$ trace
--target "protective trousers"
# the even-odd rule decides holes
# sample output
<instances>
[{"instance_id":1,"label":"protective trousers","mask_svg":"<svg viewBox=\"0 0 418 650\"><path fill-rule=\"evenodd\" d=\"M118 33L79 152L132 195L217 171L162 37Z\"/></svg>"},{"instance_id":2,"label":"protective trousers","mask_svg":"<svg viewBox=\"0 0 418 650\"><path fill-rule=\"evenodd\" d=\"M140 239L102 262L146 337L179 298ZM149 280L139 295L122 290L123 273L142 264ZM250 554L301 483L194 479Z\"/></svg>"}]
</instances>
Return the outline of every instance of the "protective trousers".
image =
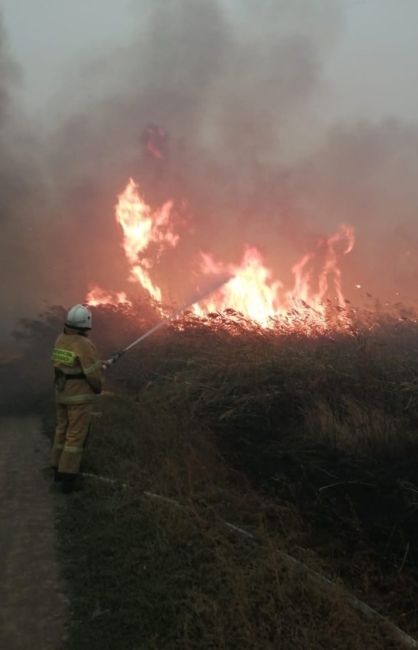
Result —
<instances>
[{"instance_id":1,"label":"protective trousers","mask_svg":"<svg viewBox=\"0 0 418 650\"><path fill-rule=\"evenodd\" d=\"M59 473L68 474L77 474L79 470L85 443L89 430L93 405L90 403L77 405L69 405L57 404L57 422L54 443L52 450L52 466L58 468Z\"/></svg>"}]
</instances>

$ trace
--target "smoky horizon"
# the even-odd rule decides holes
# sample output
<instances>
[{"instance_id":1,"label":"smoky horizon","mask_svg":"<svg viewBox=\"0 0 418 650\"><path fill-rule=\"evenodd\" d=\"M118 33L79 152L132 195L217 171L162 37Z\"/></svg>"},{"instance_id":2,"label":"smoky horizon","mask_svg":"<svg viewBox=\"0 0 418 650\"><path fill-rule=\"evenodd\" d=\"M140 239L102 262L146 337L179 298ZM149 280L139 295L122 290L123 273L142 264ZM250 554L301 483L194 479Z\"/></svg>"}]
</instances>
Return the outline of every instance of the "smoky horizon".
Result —
<instances>
[{"instance_id":1,"label":"smoky horizon","mask_svg":"<svg viewBox=\"0 0 418 650\"><path fill-rule=\"evenodd\" d=\"M271 299L283 305L298 283L296 268L309 255L304 277L312 288L297 295L313 302L326 278L328 284L321 297L352 301L415 302L418 277L418 185L415 180L418 160L418 124L415 111L412 26L418 10L410 3L332 1L226 2L182 0L104 3L88 5L46 2L35 10L30 2L1 2L0 61L0 203L3 333L13 328L19 318L38 313L51 305L67 306L84 300L95 286L113 294L124 293L182 304L207 277L207 267L222 273L244 268L248 249L255 249L266 272L263 286L276 292ZM153 219L170 202L170 223L161 222L146 246L127 254L127 236L114 212L130 178L136 183ZM210 308L236 306L230 293ZM250 294L250 284L238 288L258 304L261 293ZM144 284L144 271L160 293L154 295ZM353 231L353 246L346 247L347 228ZM133 271L138 264L142 269L132 283Z\"/></svg>"}]
</instances>

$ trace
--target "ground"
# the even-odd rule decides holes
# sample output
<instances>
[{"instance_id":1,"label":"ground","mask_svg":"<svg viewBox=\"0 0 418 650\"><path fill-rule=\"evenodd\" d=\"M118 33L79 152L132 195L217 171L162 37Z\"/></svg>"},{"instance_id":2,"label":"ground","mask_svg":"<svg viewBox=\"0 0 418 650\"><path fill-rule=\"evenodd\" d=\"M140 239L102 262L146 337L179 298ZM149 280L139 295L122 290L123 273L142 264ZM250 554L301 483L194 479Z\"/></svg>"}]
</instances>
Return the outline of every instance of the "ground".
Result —
<instances>
[{"instance_id":1,"label":"ground","mask_svg":"<svg viewBox=\"0 0 418 650\"><path fill-rule=\"evenodd\" d=\"M39 470L48 464L48 444L41 432L40 419L28 418L0 418L0 431L2 451L0 455L0 517L1 525L0 550L0 647L9 650L60 650L65 639L65 626L68 604L59 575L55 552L54 508L56 499L61 497L50 491L50 485Z\"/></svg>"},{"instance_id":2,"label":"ground","mask_svg":"<svg viewBox=\"0 0 418 650\"><path fill-rule=\"evenodd\" d=\"M10 625L0 647L53 648L38 637L49 632L62 643L65 614L55 629L44 617L58 613L56 569L38 559L45 542L47 563L52 557L54 514L60 567L70 601L65 650L196 650L202 648L253 650L399 650L400 633L380 618L365 616L352 606L352 596L368 604L393 624L417 638L418 550L418 375L416 322L375 317L373 327L360 326L349 333L312 335L282 331L263 332L241 321L215 315L207 323L191 318L154 336L107 372L106 388L83 460L84 470L107 480L87 479L85 491L67 497L48 495L48 484L37 472L47 461L38 424L3 423L5 498L14 500L3 517L8 519L10 577L5 581ZM61 311L54 310L38 321L24 323L25 354L0 367L0 413L22 410L41 415L43 431L52 432L54 415L50 368L45 362L62 321ZM142 314L97 311L98 347L107 355L122 340L134 340ZM26 579L25 563L41 574L31 577L13 610L15 586ZM223 519L253 533L258 543L251 543L224 527ZM317 574L331 578L332 588L309 577ZM308 571L285 562L285 553L297 559ZM164 499L144 499L144 492L158 493ZM53 586L39 593L48 578ZM20 623L25 601L27 621ZM41 518L30 525L35 510ZM418 647L410 638L404 647Z\"/></svg>"}]
</instances>

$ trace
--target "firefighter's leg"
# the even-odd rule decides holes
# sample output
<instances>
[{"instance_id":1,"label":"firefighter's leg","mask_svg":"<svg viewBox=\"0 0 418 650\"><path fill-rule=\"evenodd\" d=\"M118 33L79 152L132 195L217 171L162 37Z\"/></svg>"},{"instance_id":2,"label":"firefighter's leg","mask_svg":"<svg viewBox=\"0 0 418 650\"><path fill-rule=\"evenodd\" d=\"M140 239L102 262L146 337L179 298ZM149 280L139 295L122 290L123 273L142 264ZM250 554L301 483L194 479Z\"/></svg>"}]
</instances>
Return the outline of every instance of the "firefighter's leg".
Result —
<instances>
[{"instance_id":1,"label":"firefighter's leg","mask_svg":"<svg viewBox=\"0 0 418 650\"><path fill-rule=\"evenodd\" d=\"M67 406L59 404L57 404L56 417L56 425L54 441L51 453L51 464L55 471L56 471L59 465L61 455L64 448L66 438L66 434L68 426L68 421Z\"/></svg>"},{"instance_id":2,"label":"firefighter's leg","mask_svg":"<svg viewBox=\"0 0 418 650\"><path fill-rule=\"evenodd\" d=\"M59 464L59 471L63 478L63 491L71 491L71 486L79 470L85 441L89 430L92 408L92 404L84 404L80 405L68 406L68 425L64 448L62 452Z\"/></svg>"}]
</instances>

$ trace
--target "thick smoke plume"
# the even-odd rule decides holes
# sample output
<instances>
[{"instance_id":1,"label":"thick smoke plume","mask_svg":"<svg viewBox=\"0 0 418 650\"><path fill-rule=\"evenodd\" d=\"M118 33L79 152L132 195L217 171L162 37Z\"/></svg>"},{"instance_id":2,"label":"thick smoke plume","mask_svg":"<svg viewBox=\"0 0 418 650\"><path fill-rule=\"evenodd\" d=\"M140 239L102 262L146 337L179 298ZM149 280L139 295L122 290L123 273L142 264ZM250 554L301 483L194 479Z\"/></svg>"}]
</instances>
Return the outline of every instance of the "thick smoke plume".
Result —
<instances>
[{"instance_id":1,"label":"thick smoke plume","mask_svg":"<svg viewBox=\"0 0 418 650\"><path fill-rule=\"evenodd\" d=\"M0 34L0 208L2 280L1 299L6 308L8 326L19 315L51 303L68 304L82 299L90 283L121 290L129 274L113 213L116 197L131 176L139 183L152 206L173 198L182 242L162 260L159 272L162 286L168 274L175 289L173 299L183 299L199 249L210 250L221 260L239 262L245 243L258 245L281 281L290 282L290 267L319 237L335 231L342 222L354 224L358 240L354 252L344 260L343 275L348 296L356 283L383 297L412 294L418 278L418 235L416 170L418 166L418 129L389 119L383 123L339 124L324 132L315 120L315 104L323 89L322 67L344 28L343 17L335 0L313 3L307 0L241 2L239 11L228 10L216 0L156 0L136 4L137 33L132 42L117 50L97 55L65 81L56 105L50 107L41 126L19 112L14 97L19 75L7 51L4 34ZM143 139L153 126L161 128L164 156L152 156Z\"/></svg>"}]
</instances>

